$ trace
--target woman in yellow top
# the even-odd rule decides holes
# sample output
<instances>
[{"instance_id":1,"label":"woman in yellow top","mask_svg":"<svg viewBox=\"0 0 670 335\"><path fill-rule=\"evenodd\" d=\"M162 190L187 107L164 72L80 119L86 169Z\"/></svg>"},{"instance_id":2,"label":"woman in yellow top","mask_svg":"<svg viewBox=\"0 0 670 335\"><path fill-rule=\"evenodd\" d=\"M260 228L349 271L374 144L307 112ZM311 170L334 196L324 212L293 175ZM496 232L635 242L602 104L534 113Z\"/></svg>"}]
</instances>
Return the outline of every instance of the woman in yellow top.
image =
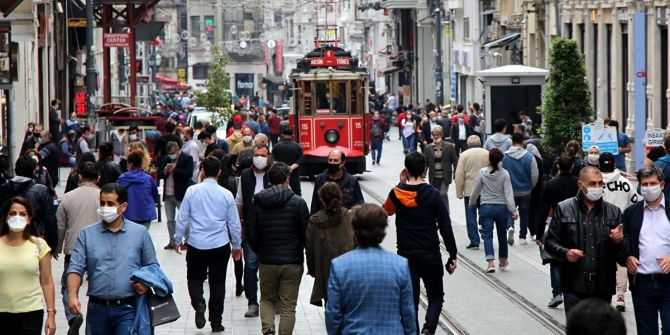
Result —
<instances>
[{"instance_id":1,"label":"woman in yellow top","mask_svg":"<svg viewBox=\"0 0 670 335\"><path fill-rule=\"evenodd\" d=\"M0 322L3 334L40 335L42 331L42 322L44 315L42 300L46 301L47 319L44 325L46 335L55 335L55 313L54 286L51 269L51 251L45 240L39 237L37 229L31 220L31 206L27 199L20 197L13 197L2 213L2 225L0 229Z\"/></svg>"}]
</instances>

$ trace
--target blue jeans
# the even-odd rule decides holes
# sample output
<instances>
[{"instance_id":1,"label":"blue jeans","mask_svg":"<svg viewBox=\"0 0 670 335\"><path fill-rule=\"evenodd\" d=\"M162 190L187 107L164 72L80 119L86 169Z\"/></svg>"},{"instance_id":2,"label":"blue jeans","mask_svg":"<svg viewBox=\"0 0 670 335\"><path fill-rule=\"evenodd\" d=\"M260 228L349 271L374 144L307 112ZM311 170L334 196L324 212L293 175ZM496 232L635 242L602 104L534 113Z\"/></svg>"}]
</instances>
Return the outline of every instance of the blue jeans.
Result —
<instances>
[{"instance_id":1,"label":"blue jeans","mask_svg":"<svg viewBox=\"0 0 670 335\"><path fill-rule=\"evenodd\" d=\"M258 258L246 241L242 241L242 245L244 257L244 286L245 296L247 299L249 305L258 305L258 266L259 268Z\"/></svg>"},{"instance_id":2,"label":"blue jeans","mask_svg":"<svg viewBox=\"0 0 670 335\"><path fill-rule=\"evenodd\" d=\"M477 208L469 208L469 202L470 198L465 196L464 200L466 219L466 224L468 236L471 244L476 245L480 245L480 237L478 232L477 221Z\"/></svg>"},{"instance_id":3,"label":"blue jeans","mask_svg":"<svg viewBox=\"0 0 670 335\"><path fill-rule=\"evenodd\" d=\"M383 139L373 139L371 142L371 153L372 161L378 163L379 163L381 157L383 144Z\"/></svg>"},{"instance_id":4,"label":"blue jeans","mask_svg":"<svg viewBox=\"0 0 670 335\"><path fill-rule=\"evenodd\" d=\"M108 307L89 302L87 309L86 332L87 335L128 335L133 326L137 307L129 305L123 305L112 307Z\"/></svg>"},{"instance_id":5,"label":"blue jeans","mask_svg":"<svg viewBox=\"0 0 670 335\"><path fill-rule=\"evenodd\" d=\"M556 262L553 261L549 263L550 265L550 278L552 291L552 295L553 297L562 295L562 292L560 288L560 265Z\"/></svg>"},{"instance_id":6,"label":"blue jeans","mask_svg":"<svg viewBox=\"0 0 670 335\"><path fill-rule=\"evenodd\" d=\"M483 230L484 248L487 261L494 260L495 258L493 243L493 233L494 223L497 232L499 252L499 259L504 260L508 258L508 250L506 232L507 221L509 214L506 205L500 204L481 204L479 210L479 217Z\"/></svg>"},{"instance_id":7,"label":"blue jeans","mask_svg":"<svg viewBox=\"0 0 670 335\"><path fill-rule=\"evenodd\" d=\"M404 152L415 151L416 151L416 147L417 143L416 138L416 134L412 134L412 135L405 137L403 137L403 144Z\"/></svg>"},{"instance_id":8,"label":"blue jeans","mask_svg":"<svg viewBox=\"0 0 670 335\"><path fill-rule=\"evenodd\" d=\"M637 329L637 334L644 334L655 335L659 334L658 318L660 313L661 324L665 335L670 327L670 282L667 278L657 279L648 278L638 274L631 288Z\"/></svg>"},{"instance_id":9,"label":"blue jeans","mask_svg":"<svg viewBox=\"0 0 670 335\"><path fill-rule=\"evenodd\" d=\"M518 208L519 215L520 219L520 224L519 239L526 239L530 219L529 216L530 198L530 194L522 196L515 196L514 199L515 203ZM512 218L511 214L508 214L508 223L507 228L514 227L514 221Z\"/></svg>"}]
</instances>

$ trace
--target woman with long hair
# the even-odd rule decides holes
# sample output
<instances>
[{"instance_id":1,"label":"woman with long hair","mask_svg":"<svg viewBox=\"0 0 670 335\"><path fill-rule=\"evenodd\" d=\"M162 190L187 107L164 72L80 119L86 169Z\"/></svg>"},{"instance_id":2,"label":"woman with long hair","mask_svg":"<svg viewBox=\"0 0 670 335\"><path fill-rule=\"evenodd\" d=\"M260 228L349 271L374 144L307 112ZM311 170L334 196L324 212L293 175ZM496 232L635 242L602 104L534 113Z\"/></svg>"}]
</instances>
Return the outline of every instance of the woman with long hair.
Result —
<instances>
[{"instance_id":1,"label":"woman with long hair","mask_svg":"<svg viewBox=\"0 0 670 335\"><path fill-rule=\"evenodd\" d=\"M141 142L131 142L128 146L127 151L128 155L126 157L132 152L137 151L141 151L143 158L141 167L138 167L142 170L148 173L150 170L151 164L152 162L151 157L145 147ZM119 164L124 172L130 170L127 159L128 158L120 160L122 161Z\"/></svg>"},{"instance_id":2,"label":"woman with long hair","mask_svg":"<svg viewBox=\"0 0 670 335\"><path fill-rule=\"evenodd\" d=\"M354 239L351 225L352 213L342 206L342 194L338 185L332 182L327 182L318 190L319 198L322 203L319 211L310 217L306 235L306 254L308 273L315 278L310 303L322 307L322 300L327 300L327 286L330 270L331 260L338 256L354 249Z\"/></svg>"},{"instance_id":3,"label":"woman with long hair","mask_svg":"<svg viewBox=\"0 0 670 335\"><path fill-rule=\"evenodd\" d=\"M584 155L581 146L579 142L575 140L571 140L566 143L563 154L569 157L573 160L573 167L571 171L572 175L578 176L582 168L586 166L586 163L583 159ZM557 166L560 155L554 159L554 163L552 169L551 177L555 176L558 172Z\"/></svg>"},{"instance_id":4,"label":"woman with long hair","mask_svg":"<svg viewBox=\"0 0 670 335\"><path fill-rule=\"evenodd\" d=\"M406 154L412 151L416 151L417 135L416 131L417 126L412 113L408 112L403 120L402 120L400 125L402 130L403 139L403 143L404 153Z\"/></svg>"},{"instance_id":5,"label":"woman with long hair","mask_svg":"<svg viewBox=\"0 0 670 335\"><path fill-rule=\"evenodd\" d=\"M22 197L13 197L3 210L2 223L0 230L0 323L3 327L2 334L40 335L42 331L42 324L44 317L43 300L46 304L47 319L44 325L46 335L55 335L55 294L51 266L51 250L46 241L39 236L37 228L32 221L32 211L29 201Z\"/></svg>"},{"instance_id":6,"label":"woman with long hair","mask_svg":"<svg viewBox=\"0 0 670 335\"><path fill-rule=\"evenodd\" d=\"M127 156L128 171L119 176L117 183L127 188L128 194L128 207L124 214L125 218L136 223L144 225L148 230L151 222L157 218L156 204L160 201L157 185L154 180L143 168L146 164L146 151L140 150L134 150Z\"/></svg>"},{"instance_id":7,"label":"woman with long hair","mask_svg":"<svg viewBox=\"0 0 670 335\"><path fill-rule=\"evenodd\" d=\"M499 269L504 270L508 265L508 249L506 232L509 212L514 219L518 218L518 213L515 205L510 176L508 172L503 168L501 162L504 156L502 152L498 148L494 148L489 151L489 166L481 169L477 178L473 189L469 199L469 207L476 207L478 198L480 198L479 217L483 230L482 236L484 241L485 255L488 264L486 270L487 273L495 272L494 261L495 257L493 243L493 233L494 225L497 232L499 257Z\"/></svg>"}]
</instances>

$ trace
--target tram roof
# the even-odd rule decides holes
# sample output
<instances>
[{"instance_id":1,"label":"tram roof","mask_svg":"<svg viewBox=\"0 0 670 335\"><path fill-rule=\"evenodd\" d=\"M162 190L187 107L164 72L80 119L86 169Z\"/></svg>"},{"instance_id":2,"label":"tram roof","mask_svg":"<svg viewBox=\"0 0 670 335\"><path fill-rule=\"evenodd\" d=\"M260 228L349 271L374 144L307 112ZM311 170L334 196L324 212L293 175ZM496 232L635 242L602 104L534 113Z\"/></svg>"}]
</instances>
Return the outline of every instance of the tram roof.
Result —
<instances>
[{"instance_id":1,"label":"tram roof","mask_svg":"<svg viewBox=\"0 0 670 335\"><path fill-rule=\"evenodd\" d=\"M364 78L368 76L368 71L364 68L359 68L353 71L351 70L342 70L334 68L321 68L317 69L311 69L310 71L302 72L295 72L290 75L290 79L297 79L309 81L312 80L321 80L344 79L359 79Z\"/></svg>"}]
</instances>

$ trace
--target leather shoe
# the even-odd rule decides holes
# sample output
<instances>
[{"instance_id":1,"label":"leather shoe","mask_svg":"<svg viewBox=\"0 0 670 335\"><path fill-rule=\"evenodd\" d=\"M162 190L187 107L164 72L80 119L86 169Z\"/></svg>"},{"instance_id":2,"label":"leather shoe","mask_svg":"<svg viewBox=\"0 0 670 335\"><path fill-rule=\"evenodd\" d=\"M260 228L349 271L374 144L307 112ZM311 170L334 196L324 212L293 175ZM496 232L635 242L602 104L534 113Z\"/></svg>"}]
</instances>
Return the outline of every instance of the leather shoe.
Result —
<instances>
[{"instance_id":1,"label":"leather shoe","mask_svg":"<svg viewBox=\"0 0 670 335\"><path fill-rule=\"evenodd\" d=\"M219 324L220 325L212 325L212 332L221 332L225 331L225 327Z\"/></svg>"},{"instance_id":2,"label":"leather shoe","mask_svg":"<svg viewBox=\"0 0 670 335\"><path fill-rule=\"evenodd\" d=\"M201 329L205 326L206 322L205 314L206 306L203 304L199 304L196 309L195 318L196 329Z\"/></svg>"},{"instance_id":3,"label":"leather shoe","mask_svg":"<svg viewBox=\"0 0 670 335\"><path fill-rule=\"evenodd\" d=\"M171 250L175 249L175 245L172 243L167 244L165 247L164 245L164 250Z\"/></svg>"}]
</instances>

